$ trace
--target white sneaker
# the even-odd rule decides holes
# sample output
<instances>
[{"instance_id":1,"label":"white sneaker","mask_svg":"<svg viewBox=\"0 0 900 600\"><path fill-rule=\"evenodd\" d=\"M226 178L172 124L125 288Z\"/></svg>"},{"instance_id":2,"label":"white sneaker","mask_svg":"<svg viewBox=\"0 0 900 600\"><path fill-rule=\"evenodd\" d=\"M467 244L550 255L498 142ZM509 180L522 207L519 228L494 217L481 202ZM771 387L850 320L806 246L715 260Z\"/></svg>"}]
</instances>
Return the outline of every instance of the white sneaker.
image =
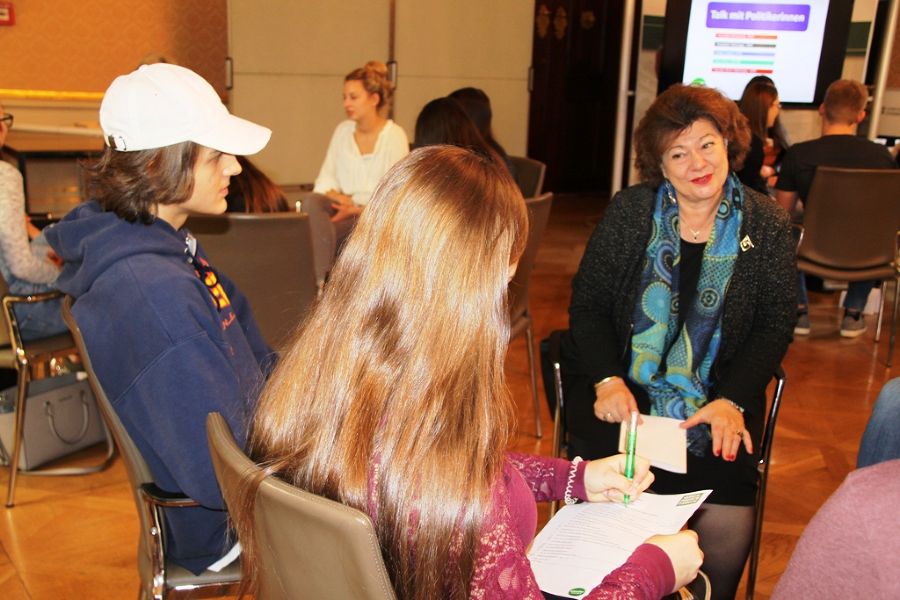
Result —
<instances>
[{"instance_id":1,"label":"white sneaker","mask_svg":"<svg viewBox=\"0 0 900 600\"><path fill-rule=\"evenodd\" d=\"M842 320L841 325L840 334L842 337L853 338L857 337L865 333L867 329L864 318L861 314L856 318L847 314L845 314Z\"/></svg>"}]
</instances>

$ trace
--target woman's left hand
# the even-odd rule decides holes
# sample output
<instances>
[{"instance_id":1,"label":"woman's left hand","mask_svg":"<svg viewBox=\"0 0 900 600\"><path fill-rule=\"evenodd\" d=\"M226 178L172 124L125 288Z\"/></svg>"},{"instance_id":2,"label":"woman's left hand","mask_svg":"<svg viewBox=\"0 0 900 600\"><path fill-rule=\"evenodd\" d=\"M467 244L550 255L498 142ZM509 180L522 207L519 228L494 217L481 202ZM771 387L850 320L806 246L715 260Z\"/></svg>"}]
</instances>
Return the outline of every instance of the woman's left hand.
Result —
<instances>
[{"instance_id":1,"label":"woman's left hand","mask_svg":"<svg viewBox=\"0 0 900 600\"><path fill-rule=\"evenodd\" d=\"M61 269L63 265L63 261L54 250L50 249L47 252L47 259L57 267Z\"/></svg>"},{"instance_id":2,"label":"woman's left hand","mask_svg":"<svg viewBox=\"0 0 900 600\"><path fill-rule=\"evenodd\" d=\"M743 414L728 401L724 399L718 399L707 404L680 425L684 430L703 423L709 424L711 429L713 454L721 457L727 461L735 461L740 445L743 443L749 455L753 450L751 436L745 427Z\"/></svg>"},{"instance_id":3,"label":"woman's left hand","mask_svg":"<svg viewBox=\"0 0 900 600\"><path fill-rule=\"evenodd\" d=\"M635 499L654 481L654 476L650 469L649 461L638 456L635 457L634 476L632 480L624 476L626 458L625 454L620 454L601 459L589 461L586 466L584 476L584 481L587 499L592 502L608 501L621 502L625 494L629 495L631 500Z\"/></svg>"},{"instance_id":4,"label":"woman's left hand","mask_svg":"<svg viewBox=\"0 0 900 600\"><path fill-rule=\"evenodd\" d=\"M29 239L33 240L39 236L41 232L31 221L29 216L26 213L25 218L25 225L27 234Z\"/></svg>"}]
</instances>

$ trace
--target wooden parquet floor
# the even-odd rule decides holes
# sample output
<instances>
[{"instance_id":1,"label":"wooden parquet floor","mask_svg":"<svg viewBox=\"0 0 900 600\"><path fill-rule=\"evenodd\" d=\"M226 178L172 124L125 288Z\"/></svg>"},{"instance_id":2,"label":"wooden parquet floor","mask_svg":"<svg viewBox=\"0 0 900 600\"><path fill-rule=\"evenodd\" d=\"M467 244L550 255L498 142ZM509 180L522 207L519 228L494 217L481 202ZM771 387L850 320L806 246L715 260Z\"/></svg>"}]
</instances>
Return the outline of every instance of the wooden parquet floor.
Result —
<instances>
[{"instance_id":1,"label":"wooden parquet floor","mask_svg":"<svg viewBox=\"0 0 900 600\"><path fill-rule=\"evenodd\" d=\"M873 326L867 334L851 341L838 337L839 311L835 294L811 294L812 335L795 340L784 362L787 384L773 452L756 597L768 598L808 520L854 466L859 440L879 389L892 376L885 364L888 335L883 335L880 345L873 344ZM108 471L90 476L53 478L20 476L15 508L0 508L0 598L5 600L112 599L136 597L138 585L136 568L137 518L120 459ZM557 196L546 235L538 255L530 292L536 341L558 328L566 328L570 284L587 240L606 203L595 196ZM513 446L516 450L549 454L552 424L541 392L541 417L545 433L544 440L535 439L524 336L512 342L506 366L509 382L518 406L520 432ZM91 459L99 449L70 460L69 464ZM6 491L7 471L0 468L0 489Z\"/></svg>"}]
</instances>

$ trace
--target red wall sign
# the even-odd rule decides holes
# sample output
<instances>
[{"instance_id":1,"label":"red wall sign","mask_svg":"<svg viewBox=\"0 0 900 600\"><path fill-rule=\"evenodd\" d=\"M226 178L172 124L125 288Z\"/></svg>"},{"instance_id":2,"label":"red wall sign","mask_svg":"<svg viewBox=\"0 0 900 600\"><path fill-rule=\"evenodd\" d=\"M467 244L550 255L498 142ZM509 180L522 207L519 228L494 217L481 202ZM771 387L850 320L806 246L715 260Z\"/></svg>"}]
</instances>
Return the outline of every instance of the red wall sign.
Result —
<instances>
[{"instance_id":1,"label":"red wall sign","mask_svg":"<svg viewBox=\"0 0 900 600\"><path fill-rule=\"evenodd\" d=\"M0 26L9 26L14 25L15 22L14 9L12 2L0 2Z\"/></svg>"}]
</instances>

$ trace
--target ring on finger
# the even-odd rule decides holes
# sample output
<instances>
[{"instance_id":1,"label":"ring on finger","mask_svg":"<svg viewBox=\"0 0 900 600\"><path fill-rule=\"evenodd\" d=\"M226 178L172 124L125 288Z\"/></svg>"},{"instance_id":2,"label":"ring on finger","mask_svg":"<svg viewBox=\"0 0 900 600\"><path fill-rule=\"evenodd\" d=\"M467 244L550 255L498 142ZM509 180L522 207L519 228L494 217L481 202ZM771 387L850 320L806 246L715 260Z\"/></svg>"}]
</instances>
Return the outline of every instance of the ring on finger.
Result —
<instances>
[{"instance_id":1,"label":"ring on finger","mask_svg":"<svg viewBox=\"0 0 900 600\"><path fill-rule=\"evenodd\" d=\"M612 413L610 412L606 412L605 415L605 419L608 421L612 421Z\"/></svg>"}]
</instances>

